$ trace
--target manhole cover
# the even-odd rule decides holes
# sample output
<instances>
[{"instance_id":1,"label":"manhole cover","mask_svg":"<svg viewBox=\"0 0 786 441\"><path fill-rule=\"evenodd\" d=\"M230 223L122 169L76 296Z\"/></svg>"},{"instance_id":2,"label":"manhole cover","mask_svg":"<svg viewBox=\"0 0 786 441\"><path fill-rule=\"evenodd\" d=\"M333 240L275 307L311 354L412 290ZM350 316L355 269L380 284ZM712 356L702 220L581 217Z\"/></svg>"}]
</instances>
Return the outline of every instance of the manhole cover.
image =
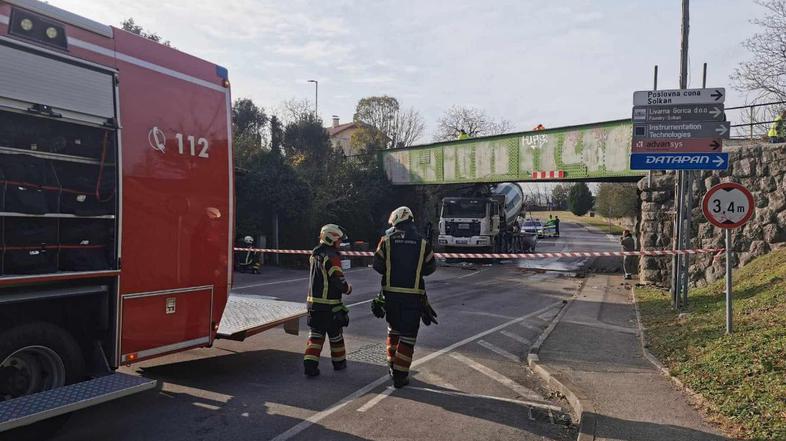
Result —
<instances>
[{"instance_id":1,"label":"manhole cover","mask_svg":"<svg viewBox=\"0 0 786 441\"><path fill-rule=\"evenodd\" d=\"M376 343L378 344L371 344L363 346L353 351L348 353L347 358L350 361L360 362L365 363L384 366L387 366L386 352L386 348L385 344Z\"/></svg>"}]
</instances>

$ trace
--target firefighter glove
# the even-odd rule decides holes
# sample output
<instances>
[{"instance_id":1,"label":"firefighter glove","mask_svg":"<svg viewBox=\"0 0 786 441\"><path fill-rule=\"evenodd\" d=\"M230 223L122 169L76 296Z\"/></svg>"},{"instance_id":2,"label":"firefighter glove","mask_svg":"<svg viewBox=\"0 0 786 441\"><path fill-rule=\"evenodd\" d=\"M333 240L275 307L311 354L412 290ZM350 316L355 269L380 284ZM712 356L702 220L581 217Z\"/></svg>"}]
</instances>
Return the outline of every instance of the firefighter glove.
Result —
<instances>
[{"instance_id":1,"label":"firefighter glove","mask_svg":"<svg viewBox=\"0 0 786 441\"><path fill-rule=\"evenodd\" d=\"M428 301L427 297L424 295L422 300L423 304L421 315L421 319L425 326L429 326L433 323L438 325L437 318L437 314Z\"/></svg>"},{"instance_id":2,"label":"firefighter glove","mask_svg":"<svg viewBox=\"0 0 786 441\"><path fill-rule=\"evenodd\" d=\"M374 316L378 318L385 318L385 301L383 296L380 292L377 297L372 300L371 305L371 309Z\"/></svg>"}]
</instances>

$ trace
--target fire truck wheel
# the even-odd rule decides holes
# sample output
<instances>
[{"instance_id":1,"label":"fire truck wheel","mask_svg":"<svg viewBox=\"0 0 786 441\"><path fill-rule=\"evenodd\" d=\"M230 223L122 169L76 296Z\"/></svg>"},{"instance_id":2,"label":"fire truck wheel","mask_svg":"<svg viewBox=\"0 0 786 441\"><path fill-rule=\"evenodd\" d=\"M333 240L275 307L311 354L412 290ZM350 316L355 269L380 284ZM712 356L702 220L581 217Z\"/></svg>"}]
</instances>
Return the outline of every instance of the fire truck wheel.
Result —
<instances>
[{"instance_id":1,"label":"fire truck wheel","mask_svg":"<svg viewBox=\"0 0 786 441\"><path fill-rule=\"evenodd\" d=\"M84 376L84 360L79 346L72 336L60 327L44 322L38 322L17 326L0 333L0 378L4 379L0 384L0 401L47 390L81 381ZM67 420L66 415L1 434L0 439L26 440L31 439L44 439L55 433Z\"/></svg>"}]
</instances>

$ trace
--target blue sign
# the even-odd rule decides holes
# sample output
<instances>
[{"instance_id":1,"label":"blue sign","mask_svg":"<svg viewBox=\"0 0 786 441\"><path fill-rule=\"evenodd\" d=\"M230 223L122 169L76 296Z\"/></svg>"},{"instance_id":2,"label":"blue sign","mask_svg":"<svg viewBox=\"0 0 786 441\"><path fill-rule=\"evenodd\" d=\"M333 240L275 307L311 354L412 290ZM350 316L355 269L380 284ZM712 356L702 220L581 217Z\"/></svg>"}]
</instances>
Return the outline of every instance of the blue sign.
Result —
<instances>
[{"instance_id":1,"label":"blue sign","mask_svg":"<svg viewBox=\"0 0 786 441\"><path fill-rule=\"evenodd\" d=\"M724 170L728 169L729 157L729 153L632 153L630 163L631 170Z\"/></svg>"}]
</instances>

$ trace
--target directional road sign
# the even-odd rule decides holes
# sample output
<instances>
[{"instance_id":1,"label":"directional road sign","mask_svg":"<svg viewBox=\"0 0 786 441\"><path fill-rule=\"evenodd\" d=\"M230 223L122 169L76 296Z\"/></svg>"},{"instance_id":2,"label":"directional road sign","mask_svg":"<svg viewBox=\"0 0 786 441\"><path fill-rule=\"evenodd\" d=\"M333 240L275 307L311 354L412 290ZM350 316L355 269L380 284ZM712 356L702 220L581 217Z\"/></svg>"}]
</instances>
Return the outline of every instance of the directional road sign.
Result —
<instances>
[{"instance_id":1,"label":"directional road sign","mask_svg":"<svg viewBox=\"0 0 786 441\"><path fill-rule=\"evenodd\" d=\"M735 183L721 183L711 188L704 197L702 206L704 214L708 221L719 228L733 229L743 225L751 218L754 210L754 200L750 191L742 185Z\"/></svg>"},{"instance_id":2,"label":"directional road sign","mask_svg":"<svg viewBox=\"0 0 786 441\"><path fill-rule=\"evenodd\" d=\"M707 104L722 104L725 100L725 88L709 88L705 89L687 89L634 91L633 106L666 105Z\"/></svg>"},{"instance_id":3,"label":"directional road sign","mask_svg":"<svg viewBox=\"0 0 786 441\"><path fill-rule=\"evenodd\" d=\"M718 122L708 122L696 121L694 122L671 122L640 124L634 124L633 138L666 139L678 139L729 138L730 128L730 123L726 121Z\"/></svg>"},{"instance_id":4,"label":"directional road sign","mask_svg":"<svg viewBox=\"0 0 786 441\"><path fill-rule=\"evenodd\" d=\"M699 153L720 152L722 148L722 140L718 139L685 139L681 140L677 139L633 139L631 153Z\"/></svg>"},{"instance_id":5,"label":"directional road sign","mask_svg":"<svg viewBox=\"0 0 786 441\"><path fill-rule=\"evenodd\" d=\"M729 153L631 153L630 169L635 170L724 170L728 168Z\"/></svg>"},{"instance_id":6,"label":"directional road sign","mask_svg":"<svg viewBox=\"0 0 786 441\"><path fill-rule=\"evenodd\" d=\"M707 105L701 104L695 104L693 105L651 106L634 106L632 118L634 123L655 122L672 122L695 121L725 121L724 104L718 104Z\"/></svg>"}]
</instances>

